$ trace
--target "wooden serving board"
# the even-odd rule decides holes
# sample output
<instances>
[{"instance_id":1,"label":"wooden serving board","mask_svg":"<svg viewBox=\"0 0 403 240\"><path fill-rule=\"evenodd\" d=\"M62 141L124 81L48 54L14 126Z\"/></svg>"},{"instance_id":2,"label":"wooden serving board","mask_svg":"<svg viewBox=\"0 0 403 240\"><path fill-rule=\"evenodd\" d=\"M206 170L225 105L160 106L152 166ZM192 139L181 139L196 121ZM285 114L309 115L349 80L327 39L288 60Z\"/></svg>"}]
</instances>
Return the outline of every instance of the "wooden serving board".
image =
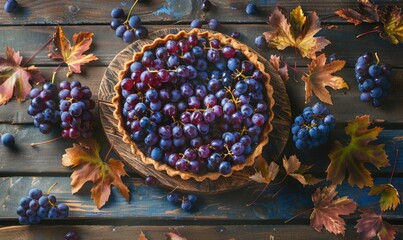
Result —
<instances>
[{"instance_id":1,"label":"wooden serving board","mask_svg":"<svg viewBox=\"0 0 403 240\"><path fill-rule=\"evenodd\" d=\"M152 176L156 177L162 186L173 189L200 194L216 194L240 188L252 182L248 177L254 173L253 167L246 167L243 171L235 172L229 177L221 177L216 180L206 180L202 182L198 182L192 179L186 180L182 180L179 176L173 177L168 176L166 172L156 171L153 166L144 164L140 158L132 153L129 145L124 143L121 135L117 129L118 122L113 116L114 107L110 103L115 94L114 87L118 80L118 73L123 69L126 62L131 60L134 53L141 50L142 46L151 42L156 38L170 34L175 34L182 30L191 30L180 28L173 28L159 30L149 34L148 38L136 41L121 51L112 61L109 65L101 81L99 93L99 105L101 122L107 138L117 153L125 163L142 176ZM273 110L275 115L273 122L272 120L273 130L269 136L269 143L264 149L263 155L270 161L276 161L282 152L288 138L291 121L291 109L289 99L283 82L275 70L264 57L258 54L260 62L264 63L266 71L271 75L271 84L274 89L274 93L275 105Z\"/></svg>"}]
</instances>

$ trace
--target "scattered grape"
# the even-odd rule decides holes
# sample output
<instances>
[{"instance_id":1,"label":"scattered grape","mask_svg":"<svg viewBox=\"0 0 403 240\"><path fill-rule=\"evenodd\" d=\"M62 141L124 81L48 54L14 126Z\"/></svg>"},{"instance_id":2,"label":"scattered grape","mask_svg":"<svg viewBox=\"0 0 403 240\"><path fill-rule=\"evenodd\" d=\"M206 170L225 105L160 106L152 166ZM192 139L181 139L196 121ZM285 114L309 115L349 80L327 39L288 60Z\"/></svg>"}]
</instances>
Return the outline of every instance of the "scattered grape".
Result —
<instances>
[{"instance_id":1,"label":"scattered grape","mask_svg":"<svg viewBox=\"0 0 403 240\"><path fill-rule=\"evenodd\" d=\"M9 148L14 148L15 144L15 140L14 136L10 133L4 133L1 137L1 141L3 145Z\"/></svg>"},{"instance_id":2,"label":"scattered grape","mask_svg":"<svg viewBox=\"0 0 403 240\"><path fill-rule=\"evenodd\" d=\"M201 9L203 12L207 12L211 9L212 5L210 1L208 0L202 0Z\"/></svg>"},{"instance_id":3,"label":"scattered grape","mask_svg":"<svg viewBox=\"0 0 403 240\"><path fill-rule=\"evenodd\" d=\"M257 8L255 4L251 3L249 3L248 5L247 3L246 9L246 13L249 15L253 15L257 13Z\"/></svg>"},{"instance_id":4,"label":"scattered grape","mask_svg":"<svg viewBox=\"0 0 403 240\"><path fill-rule=\"evenodd\" d=\"M65 236L65 240L78 240L79 238L78 234L74 231L70 231L66 233Z\"/></svg>"},{"instance_id":5,"label":"scattered grape","mask_svg":"<svg viewBox=\"0 0 403 240\"><path fill-rule=\"evenodd\" d=\"M212 30L216 31L220 25L220 22L216 19L210 19L209 24L208 22L208 27L211 31Z\"/></svg>"},{"instance_id":6,"label":"scattered grape","mask_svg":"<svg viewBox=\"0 0 403 240\"><path fill-rule=\"evenodd\" d=\"M255 45L259 48L264 48L267 44L266 39L262 36L257 36L255 39Z\"/></svg>"},{"instance_id":7,"label":"scattered grape","mask_svg":"<svg viewBox=\"0 0 403 240\"><path fill-rule=\"evenodd\" d=\"M4 10L8 13L13 13L18 7L18 2L15 0L7 0L4 5Z\"/></svg>"},{"instance_id":8,"label":"scattered grape","mask_svg":"<svg viewBox=\"0 0 403 240\"><path fill-rule=\"evenodd\" d=\"M190 25L190 26L192 29L195 28L202 28L202 26L203 22L201 20L197 19L196 19L192 21Z\"/></svg>"}]
</instances>

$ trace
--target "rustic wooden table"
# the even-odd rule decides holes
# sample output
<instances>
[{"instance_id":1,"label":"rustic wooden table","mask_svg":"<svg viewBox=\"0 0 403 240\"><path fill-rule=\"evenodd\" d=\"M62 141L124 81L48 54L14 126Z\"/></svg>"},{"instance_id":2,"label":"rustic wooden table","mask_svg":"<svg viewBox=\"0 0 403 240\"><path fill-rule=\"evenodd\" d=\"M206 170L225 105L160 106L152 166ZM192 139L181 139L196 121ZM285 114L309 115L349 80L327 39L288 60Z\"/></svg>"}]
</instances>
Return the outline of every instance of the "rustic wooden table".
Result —
<instances>
[{"instance_id":1,"label":"rustic wooden table","mask_svg":"<svg viewBox=\"0 0 403 240\"><path fill-rule=\"evenodd\" d=\"M30 101L19 104L14 100L0 107L0 133L11 132L16 136L17 150L13 152L0 145L0 240L33 239L63 239L64 233L70 230L78 232L81 239L136 239L141 230L151 239L164 239L164 233L175 230L190 239L340 239L325 231L318 233L309 226L309 215L305 214L287 224L283 222L300 211L312 207L311 195L316 188L299 186L292 181L283 184L284 188L276 198L269 197L279 189L272 188L251 207L245 205L252 200L251 191L261 188L244 188L233 192L211 196L201 196L197 208L190 214L171 204L163 196L170 190L158 187L146 187L141 177L128 168L129 177L124 179L131 189L131 200L128 204L114 187L109 201L100 211L95 207L90 197L91 184L87 184L78 194L71 194L70 179L71 169L61 166L61 158L66 148L71 147L72 141L62 140L33 148L28 144L55 138L57 134L43 135L33 126L33 119L25 113ZM267 18L277 4L290 10L300 3L305 11L316 11L323 20L323 29L320 33L333 43L324 49L326 54L337 53L340 58L347 60L347 66L339 73L350 86L350 90L332 91L334 105L330 107L337 119L336 129L332 134L332 139L348 140L343 133L346 123L357 115L368 114L385 128L380 135L379 142L384 143L387 154L393 159L395 150L403 147L403 114L401 104L403 100L403 45L393 45L373 34L361 39L356 39L356 35L374 27L366 24L356 27L335 16L334 11L346 7L356 8L356 1L347 0L255 1L259 9L259 14L251 16L245 13L246 0L210 0L216 6L207 14L207 18L216 18L222 22L219 31L228 34L234 31L242 32L240 39L267 58L274 53L279 53L286 60L305 70L307 61L295 56L293 48L280 52L270 49L258 50L254 44L255 37L268 29ZM91 88L96 97L104 72L115 55L127 46L118 38L109 26L111 9L119 6L128 11L132 1L88 0L77 1L69 0L51 1L43 0L29 1L19 0L21 7L17 13L9 14L0 9L0 46L12 46L27 58L43 45L55 30L57 24L62 25L67 36L71 39L72 34L82 31L94 32L93 46L90 51L100 59L86 65L82 74L74 74L70 79L77 79ZM354 65L357 57L365 51L378 52L384 62L390 63L394 67L393 88L386 104L378 110L360 101L354 75ZM139 15L150 32L169 27L188 27L190 21L201 14L199 0L151 0L136 6L134 13ZM19 199L32 187L38 187L45 190L55 182L59 183L53 190L59 201L67 203L71 209L68 219L44 220L37 226L18 226L16 211ZM297 154L304 164L315 164L312 174L325 179L325 170L329 162L327 155L330 146L303 153L296 150L289 141L284 151L285 155ZM341 197L347 195L364 207L377 208L377 197L368 197L368 189L361 190L344 184L337 188ZM291 80L286 84L293 115L301 112L304 107L304 82ZM59 65L47 57L47 52L43 51L31 61L47 76ZM399 207L395 212L384 212L383 217L396 226L398 239L403 238L403 207ZM403 188L403 153L398 156L395 175L393 182L400 192ZM345 239L356 239L354 225L360 214L356 213L347 217L347 230ZM375 183L386 183L393 167L387 167L373 173ZM99 123L96 134L102 145L102 154L106 153L110 146ZM403 2L394 0L375 1L381 4L396 4L403 9ZM63 80L68 68L62 67L56 78L57 83ZM0 6L4 5L5 0L0 0ZM99 122L98 109L96 115Z\"/></svg>"}]
</instances>

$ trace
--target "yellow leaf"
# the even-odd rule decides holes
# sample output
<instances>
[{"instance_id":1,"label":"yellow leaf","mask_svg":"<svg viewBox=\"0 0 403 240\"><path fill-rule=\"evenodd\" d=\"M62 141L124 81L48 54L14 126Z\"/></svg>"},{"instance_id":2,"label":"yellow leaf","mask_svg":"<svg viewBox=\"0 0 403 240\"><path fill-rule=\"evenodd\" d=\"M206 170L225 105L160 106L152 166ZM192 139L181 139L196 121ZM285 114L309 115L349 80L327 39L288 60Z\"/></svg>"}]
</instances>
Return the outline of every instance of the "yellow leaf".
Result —
<instances>
[{"instance_id":1,"label":"yellow leaf","mask_svg":"<svg viewBox=\"0 0 403 240\"><path fill-rule=\"evenodd\" d=\"M383 128L377 127L368 129L370 122L368 114L354 118L356 119L349 122L345 130L347 135L351 137L351 141L347 146L343 146L340 142L335 141L329 154L331 162L327 169L327 180L331 180L333 184L341 184L345 177L346 171L349 171L349 176L348 181L350 185L356 185L360 188L367 186L373 186L373 179L370 172L368 170L364 165L364 163L370 163L379 169L381 167L389 166L387 156L383 148L385 144L369 145L370 142L375 140Z\"/></svg>"},{"instance_id":2,"label":"yellow leaf","mask_svg":"<svg viewBox=\"0 0 403 240\"><path fill-rule=\"evenodd\" d=\"M401 12L401 9L396 6L389 6L382 12L381 17L381 21L384 25L383 30L381 33L381 36L389 41L394 44L403 43L403 24Z\"/></svg>"},{"instance_id":3,"label":"yellow leaf","mask_svg":"<svg viewBox=\"0 0 403 240\"><path fill-rule=\"evenodd\" d=\"M111 192L111 185L116 186L125 199L129 201L129 188L122 182L121 177L127 175L124 169L124 166L122 162L111 158L108 162L105 162L100 158L99 153L100 147L98 143L95 139L87 139L85 140L80 140L78 144L73 144L73 148L68 148L62 158L62 164L65 166L69 166L73 167L73 172L71 176L72 193L77 193L88 180L94 183L91 189L91 196L95 204L98 208L102 208L108 200Z\"/></svg>"},{"instance_id":4,"label":"yellow leaf","mask_svg":"<svg viewBox=\"0 0 403 240\"><path fill-rule=\"evenodd\" d=\"M329 92L326 88L328 86L336 90L342 89L344 88L348 89L349 87L342 77L334 76L332 74L340 70L344 67L346 62L342 60L337 60L330 63L326 65L326 58L325 54L321 54L309 64L308 63L309 74L302 76L302 79L305 83L305 103L310 103L310 97L314 94L322 101L329 104L332 104L331 96Z\"/></svg>"},{"instance_id":5,"label":"yellow leaf","mask_svg":"<svg viewBox=\"0 0 403 240\"><path fill-rule=\"evenodd\" d=\"M298 49L303 57L311 58L312 59L316 57L315 53L320 51L331 42L323 37L314 37L321 29L319 19L315 11L305 17L301 7L299 6L293 10L290 15L290 23L281 11L277 7L269 18L269 23L274 30L265 32L263 34L270 47L282 50L290 46Z\"/></svg>"},{"instance_id":6,"label":"yellow leaf","mask_svg":"<svg viewBox=\"0 0 403 240\"><path fill-rule=\"evenodd\" d=\"M381 210L383 211L390 210L395 210L400 203L400 199L399 194L395 187L393 185L389 184L381 184L383 185L376 186L372 186L369 195L380 195L380 202L379 200Z\"/></svg>"}]
</instances>

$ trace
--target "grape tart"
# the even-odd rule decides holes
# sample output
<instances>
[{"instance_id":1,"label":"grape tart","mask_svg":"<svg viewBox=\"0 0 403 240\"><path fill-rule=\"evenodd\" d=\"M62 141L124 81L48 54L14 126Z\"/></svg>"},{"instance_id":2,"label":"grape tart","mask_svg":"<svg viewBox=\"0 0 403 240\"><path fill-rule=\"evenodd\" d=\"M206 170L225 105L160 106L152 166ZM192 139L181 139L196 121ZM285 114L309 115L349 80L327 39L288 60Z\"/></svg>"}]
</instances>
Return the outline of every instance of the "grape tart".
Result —
<instances>
[{"instance_id":1,"label":"grape tart","mask_svg":"<svg viewBox=\"0 0 403 240\"><path fill-rule=\"evenodd\" d=\"M272 109L274 104L273 89L270 83L270 75L265 72L263 63L258 61L258 55L250 51L248 47L232 38L216 33L199 29L193 29L189 31L181 31L176 34L169 34L163 37L155 39L152 43L144 45L141 51L135 53L131 61L125 63L124 67L119 73L119 80L114 89L116 94L112 101L115 107L114 116L118 121L118 131L123 134L123 141L130 146L133 154L141 158L143 164L152 165L158 171L165 171L170 177L179 176L185 180L192 178L199 182L206 179L215 180L222 176L228 177L235 171L240 171L246 167L253 165L254 159L262 153L262 149L269 141L268 136L272 129L271 122L274 116ZM208 109L212 109L215 104L219 105L223 98L227 98L231 102L235 103L235 110L230 114L240 112L241 105L250 102L253 112L249 115L249 123L245 123L243 115L241 123L235 125L223 117L228 114L223 114L208 124L210 128L203 132L203 127L196 129L196 136L186 135L185 143L179 147L171 143L160 147L162 139L170 139L159 136L167 133L159 131L160 127L171 126L171 132L174 125L183 127L188 120L184 113L200 112L203 116L201 122L205 122L204 112ZM241 99L233 95L237 83L252 77L255 73L260 84L260 96L250 100ZM221 136L225 132L235 133L236 143L240 143L240 136L251 135L253 142L247 151L242 151L243 157L235 158L235 152L240 150L233 144L227 144ZM150 106L154 97L165 94L167 88L171 90L179 89L179 101L172 99L171 93L161 101L162 106ZM220 69L228 74L234 79L229 85L221 82L224 77L211 76ZM209 166L208 158L215 153L220 154L221 160L219 166ZM215 97L212 104L204 99L206 95L215 95L224 88L223 97ZM155 132L152 137L138 136L142 126L148 129L148 133ZM199 56L185 57L186 53L193 53L196 46L201 47L201 52ZM204 85L206 92L201 99L196 90L197 85ZM209 81L213 78L219 80L221 88L217 89L213 86L209 86ZM137 104L143 102L134 116L128 113L127 109L134 109ZM245 66L250 72L243 72L241 65L242 61L250 62L252 66ZM151 116L155 112L159 112L163 123L156 124L155 116ZM252 127L255 122L259 126L259 130L250 132L244 126ZM221 140L222 146L214 147L212 143L216 139ZM193 91L186 96L187 90L181 87L190 86ZM263 121L258 116L251 122L255 111L263 117ZM198 58L205 59L206 67L201 63L196 63ZM178 166L178 161L186 161L187 167ZM236 52L237 56L224 48L229 46ZM169 80L164 78L162 72L171 74ZM201 139L201 143L191 143L194 138ZM169 155L176 154L176 159L169 161ZM238 58L243 61L233 60L236 63L230 63L230 58ZM183 66L188 66L189 71L182 73ZM168 105L175 105L174 109L163 109ZM191 124L199 125L193 121L198 116L192 116ZM191 158L192 154L185 150L193 150L196 156ZM138 96L133 99L127 100L129 96L134 94ZM191 101L198 96L200 104ZM190 162L198 162L196 170ZM173 42L177 43L174 47L166 47ZM134 102L133 106L127 106L126 102ZM192 76L192 70L196 70L197 76ZM226 64L218 65L222 58ZM214 53L222 56L215 59ZM179 105L184 99L186 104ZM161 76L156 77L161 69ZM162 151L153 152L156 148ZM222 166L224 161L228 166ZM224 171L221 167L229 168ZM201 149L205 145L208 149ZM147 107L145 112L143 104ZM151 81L146 80L150 76ZM208 152L204 157L204 151ZM249 93L248 88L245 93Z\"/></svg>"}]
</instances>

